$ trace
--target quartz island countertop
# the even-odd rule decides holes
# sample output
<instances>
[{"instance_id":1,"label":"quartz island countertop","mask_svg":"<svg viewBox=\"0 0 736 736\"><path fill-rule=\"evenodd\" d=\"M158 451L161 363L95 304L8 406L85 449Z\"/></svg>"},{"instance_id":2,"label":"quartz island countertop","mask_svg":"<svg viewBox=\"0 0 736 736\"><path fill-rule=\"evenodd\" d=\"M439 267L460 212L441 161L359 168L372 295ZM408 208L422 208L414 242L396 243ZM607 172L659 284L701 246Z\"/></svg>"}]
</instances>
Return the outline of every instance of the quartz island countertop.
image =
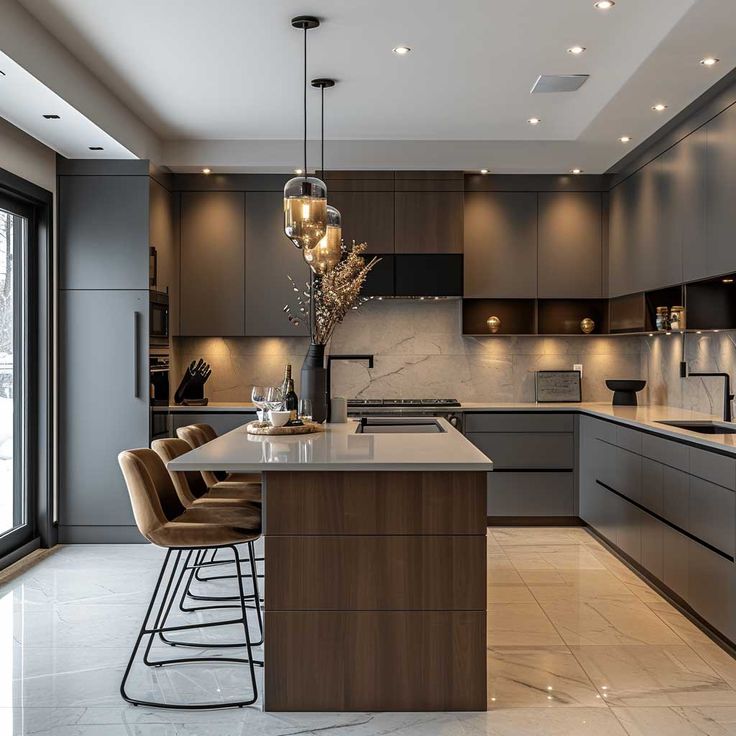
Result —
<instances>
[{"instance_id":1,"label":"quartz island countertop","mask_svg":"<svg viewBox=\"0 0 736 736\"><path fill-rule=\"evenodd\" d=\"M285 436L248 435L244 427L239 427L196 449L168 463L169 469L176 471L199 470L227 470L231 472L295 471L491 471L494 464L445 419L437 418L443 432L412 434L408 433L372 434L355 433L359 423L353 420L343 424L326 424L324 432L305 435Z\"/></svg>"}]
</instances>

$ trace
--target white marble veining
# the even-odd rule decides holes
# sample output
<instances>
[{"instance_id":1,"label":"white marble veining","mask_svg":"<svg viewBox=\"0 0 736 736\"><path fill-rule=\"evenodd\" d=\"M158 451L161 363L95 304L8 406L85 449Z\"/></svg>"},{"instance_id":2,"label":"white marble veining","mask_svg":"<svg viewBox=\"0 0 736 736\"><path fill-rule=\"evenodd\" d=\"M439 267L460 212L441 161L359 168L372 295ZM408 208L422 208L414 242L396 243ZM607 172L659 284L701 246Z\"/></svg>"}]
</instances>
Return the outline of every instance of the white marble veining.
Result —
<instances>
[{"instance_id":1,"label":"white marble veining","mask_svg":"<svg viewBox=\"0 0 736 736\"><path fill-rule=\"evenodd\" d=\"M0 574L0 735L13 736L318 736L327 732L336 736L682 736L736 734L736 662L661 598L648 602L629 591L625 568L582 528L501 528L488 531L488 713L265 713L257 706L240 710L193 712L130 707L121 700L118 688L136 627L143 615L164 552L148 545L68 546L38 556L37 564ZM134 668L130 687L174 702L194 698L229 698L244 686L243 672L226 665L158 669ZM566 643L567 634L590 632L589 619L569 611L589 605L600 611L610 603L625 603L617 615L608 615L605 632L618 631L623 639L644 617L666 635L667 643ZM218 583L212 593L227 593L227 583ZM172 650L156 645L155 656ZM561 601L568 609L556 618Z\"/></svg>"},{"instance_id":2,"label":"white marble veining","mask_svg":"<svg viewBox=\"0 0 736 736\"><path fill-rule=\"evenodd\" d=\"M243 426L169 462L168 467L172 470L225 470L237 472L287 471L291 470L318 471L338 470L345 471L373 470L377 471L420 470L492 471L492 462L444 419L438 420L443 431L429 434L370 434L356 433L358 423L352 420L342 424L326 424L324 432L292 436L264 436L248 434Z\"/></svg>"}]
</instances>

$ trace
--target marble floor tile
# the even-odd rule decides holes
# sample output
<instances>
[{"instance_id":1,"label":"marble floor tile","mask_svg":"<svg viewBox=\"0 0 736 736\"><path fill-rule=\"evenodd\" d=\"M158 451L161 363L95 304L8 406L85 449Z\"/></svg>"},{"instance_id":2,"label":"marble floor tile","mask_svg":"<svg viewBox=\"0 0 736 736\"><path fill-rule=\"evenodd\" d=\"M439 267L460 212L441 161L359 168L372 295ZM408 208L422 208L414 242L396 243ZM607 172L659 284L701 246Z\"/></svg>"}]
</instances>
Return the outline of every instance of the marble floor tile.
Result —
<instances>
[{"instance_id":1,"label":"marble floor tile","mask_svg":"<svg viewBox=\"0 0 736 736\"><path fill-rule=\"evenodd\" d=\"M684 615L664 599L660 597L659 599L647 603L648 607L661 619L676 632L681 639L686 643L692 645L696 643L713 643L709 636L706 634Z\"/></svg>"},{"instance_id":2,"label":"marble floor tile","mask_svg":"<svg viewBox=\"0 0 736 736\"><path fill-rule=\"evenodd\" d=\"M583 569L596 570L605 570L604 564L592 554L588 547L581 545L538 545L534 547L528 546L520 546L504 547L504 552L515 568L520 571L527 570L579 570Z\"/></svg>"},{"instance_id":3,"label":"marble floor tile","mask_svg":"<svg viewBox=\"0 0 736 736\"><path fill-rule=\"evenodd\" d=\"M489 707L494 709L525 706L536 707L580 706L605 707L600 695L568 648L563 646L542 647L490 647L488 654L488 685Z\"/></svg>"},{"instance_id":4,"label":"marble floor tile","mask_svg":"<svg viewBox=\"0 0 736 736\"><path fill-rule=\"evenodd\" d=\"M661 734L668 736L736 736L736 707L706 707L635 707L631 708L613 707L613 712L625 728L630 736L657 736Z\"/></svg>"},{"instance_id":5,"label":"marble floor tile","mask_svg":"<svg viewBox=\"0 0 736 736\"><path fill-rule=\"evenodd\" d=\"M520 571L522 578L529 587L537 600L547 602L560 599L567 600L580 600L614 598L636 598L627 586L607 570L583 570L560 570L551 575L534 571Z\"/></svg>"},{"instance_id":6,"label":"marble floor tile","mask_svg":"<svg viewBox=\"0 0 736 736\"><path fill-rule=\"evenodd\" d=\"M501 584L492 584L489 582L487 589L487 601L494 604L505 603L536 603L535 598L529 588L525 585Z\"/></svg>"},{"instance_id":7,"label":"marble floor tile","mask_svg":"<svg viewBox=\"0 0 736 736\"><path fill-rule=\"evenodd\" d=\"M489 600L487 618L487 636L488 646L521 645L559 645L564 643L552 624L537 603L495 603Z\"/></svg>"},{"instance_id":8,"label":"marble floor tile","mask_svg":"<svg viewBox=\"0 0 736 736\"><path fill-rule=\"evenodd\" d=\"M569 645L656 644L679 644L683 641L658 617L643 603L634 596L629 594L625 597L587 598L558 598L547 601L540 601L541 606L564 640Z\"/></svg>"},{"instance_id":9,"label":"marble floor tile","mask_svg":"<svg viewBox=\"0 0 736 736\"><path fill-rule=\"evenodd\" d=\"M695 651L685 644L654 646L593 646L571 647L572 652L608 704L627 706L698 706L703 705L736 706L736 692Z\"/></svg>"},{"instance_id":10,"label":"marble floor tile","mask_svg":"<svg viewBox=\"0 0 736 736\"><path fill-rule=\"evenodd\" d=\"M503 709L490 711L481 718L463 715L456 717L456 723L462 728L455 730L448 728L442 735L474 736L627 736L626 732L610 709L582 707L549 709L545 710L527 707Z\"/></svg>"},{"instance_id":11,"label":"marble floor tile","mask_svg":"<svg viewBox=\"0 0 736 736\"><path fill-rule=\"evenodd\" d=\"M583 528L571 527L495 527L491 530L491 534L497 543L503 547L510 546L564 545L571 544L583 544L592 538Z\"/></svg>"},{"instance_id":12,"label":"marble floor tile","mask_svg":"<svg viewBox=\"0 0 736 736\"><path fill-rule=\"evenodd\" d=\"M487 556L487 570L488 582L491 584L524 584L519 572L514 567L508 558L503 554L492 554Z\"/></svg>"}]
</instances>

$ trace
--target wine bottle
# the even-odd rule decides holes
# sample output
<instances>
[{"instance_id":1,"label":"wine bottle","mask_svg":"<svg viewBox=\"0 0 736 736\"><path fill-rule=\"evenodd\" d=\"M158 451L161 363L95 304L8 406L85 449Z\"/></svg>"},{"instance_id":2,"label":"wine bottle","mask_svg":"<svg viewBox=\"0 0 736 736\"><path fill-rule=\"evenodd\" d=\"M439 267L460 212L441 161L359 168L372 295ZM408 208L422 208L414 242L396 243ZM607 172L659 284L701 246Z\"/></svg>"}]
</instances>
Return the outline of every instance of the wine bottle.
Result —
<instances>
[{"instance_id":1,"label":"wine bottle","mask_svg":"<svg viewBox=\"0 0 736 736\"><path fill-rule=\"evenodd\" d=\"M282 400L286 400L285 399L288 389L288 382L292 377L292 368L291 364L286 364L284 372L284 377L281 386L281 392Z\"/></svg>"},{"instance_id":2,"label":"wine bottle","mask_svg":"<svg viewBox=\"0 0 736 736\"><path fill-rule=\"evenodd\" d=\"M298 421L298 397L294 389L294 381L292 378L288 378L287 383L287 389L283 398L285 409L290 412L289 423Z\"/></svg>"}]
</instances>

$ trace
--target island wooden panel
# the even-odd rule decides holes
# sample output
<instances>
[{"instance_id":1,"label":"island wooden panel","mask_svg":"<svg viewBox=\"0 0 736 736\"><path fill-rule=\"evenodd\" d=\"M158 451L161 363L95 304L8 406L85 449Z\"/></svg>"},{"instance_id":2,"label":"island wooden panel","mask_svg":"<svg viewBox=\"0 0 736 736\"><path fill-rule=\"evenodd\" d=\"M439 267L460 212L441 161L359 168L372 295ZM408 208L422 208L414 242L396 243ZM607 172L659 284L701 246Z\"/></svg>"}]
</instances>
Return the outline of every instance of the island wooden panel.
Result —
<instances>
[{"instance_id":1,"label":"island wooden panel","mask_svg":"<svg viewBox=\"0 0 736 736\"><path fill-rule=\"evenodd\" d=\"M265 645L265 709L270 711L486 711L486 612L402 612L340 611L335 612L272 612L268 614Z\"/></svg>"},{"instance_id":2,"label":"island wooden panel","mask_svg":"<svg viewBox=\"0 0 736 736\"><path fill-rule=\"evenodd\" d=\"M268 610L418 610L486 610L485 536L459 536L332 536L267 537L265 554L266 596L265 605Z\"/></svg>"},{"instance_id":3,"label":"island wooden panel","mask_svg":"<svg viewBox=\"0 0 736 736\"><path fill-rule=\"evenodd\" d=\"M486 472L344 472L281 472L264 472L264 534L271 535L462 534L486 534Z\"/></svg>"}]
</instances>

